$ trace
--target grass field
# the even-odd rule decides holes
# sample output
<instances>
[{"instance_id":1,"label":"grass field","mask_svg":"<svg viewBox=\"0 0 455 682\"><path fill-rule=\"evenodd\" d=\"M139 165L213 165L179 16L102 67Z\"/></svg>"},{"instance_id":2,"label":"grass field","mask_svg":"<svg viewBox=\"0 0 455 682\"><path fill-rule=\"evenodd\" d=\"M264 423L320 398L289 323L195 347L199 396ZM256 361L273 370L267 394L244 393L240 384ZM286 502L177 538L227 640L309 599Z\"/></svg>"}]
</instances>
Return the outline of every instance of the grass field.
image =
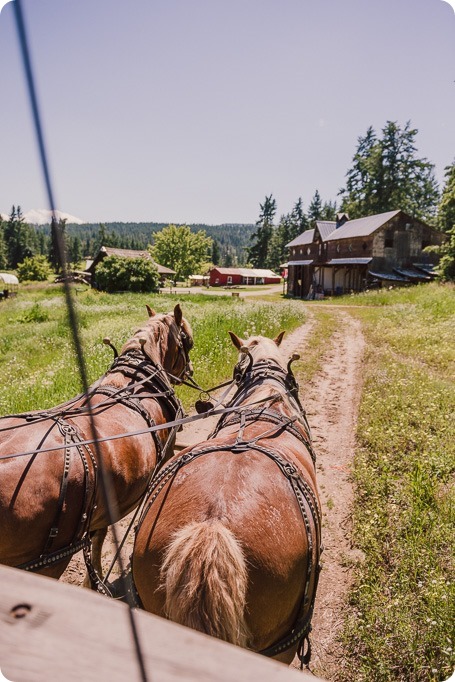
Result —
<instances>
[{"instance_id":1,"label":"grass field","mask_svg":"<svg viewBox=\"0 0 455 682\"><path fill-rule=\"evenodd\" d=\"M71 334L68 324L64 297L59 286L47 286L23 288L19 297L2 302L0 309L0 415L53 406L79 393L81 385ZM240 336L259 334L273 336L283 329L291 330L304 321L304 309L301 303L289 301L277 306L271 303L225 297L191 296L185 295L180 301L185 317L189 320L194 332L195 347L192 356L197 383L204 387L210 387L231 375L237 356L227 332L231 329ZM105 294L90 290L80 291L75 288L75 300L87 371L91 383L107 370L113 359L111 350L101 343L106 335L118 349L147 318L146 302L160 312L169 312L180 299L174 295ZM197 394L184 387L178 391L186 408L195 402Z\"/></svg>"},{"instance_id":2,"label":"grass field","mask_svg":"<svg viewBox=\"0 0 455 682\"><path fill-rule=\"evenodd\" d=\"M347 654L339 680L385 682L434 682L448 679L455 665L453 633L455 595L453 559L455 444L454 420L455 406L455 287L432 284L398 290L373 292L332 300L331 304L349 306L349 313L361 320L367 348L363 366L364 380L357 435L358 445L353 476L355 489L354 520L354 544L362 550L365 559L354 567L354 584L349 599L341 649ZM22 289L19 297L0 303L0 414L50 407L78 393L81 387L61 290L56 285ZM241 336L258 333L274 336L283 328L290 330L305 321L305 303L283 299L277 295L263 300L234 299L230 294L225 297L185 296L179 301L194 330L195 348L192 354L197 382L207 388L230 376L237 355L226 332L231 329ZM101 343L105 335L119 348L146 317L145 302L160 312L170 311L179 299L174 295L147 296L136 294L110 295L77 289L76 302L89 378L93 381L104 373L112 361L112 352ZM329 308L314 305L315 326L297 372L307 379L321 367L322 349L328 345L337 321ZM194 403L198 395L186 387L179 392L187 408Z\"/></svg>"},{"instance_id":3,"label":"grass field","mask_svg":"<svg viewBox=\"0 0 455 682\"><path fill-rule=\"evenodd\" d=\"M366 337L365 380L358 427L358 447L354 472L356 491L354 516L355 542L365 555L365 561L357 567L343 641L348 658L345 680L387 681L392 680L414 681L447 680L453 672L455 664L453 630L455 619L454 560L455 386L455 289L451 286L431 285L362 295L339 302L361 304L368 307L352 309L351 313L361 319Z\"/></svg>"}]
</instances>

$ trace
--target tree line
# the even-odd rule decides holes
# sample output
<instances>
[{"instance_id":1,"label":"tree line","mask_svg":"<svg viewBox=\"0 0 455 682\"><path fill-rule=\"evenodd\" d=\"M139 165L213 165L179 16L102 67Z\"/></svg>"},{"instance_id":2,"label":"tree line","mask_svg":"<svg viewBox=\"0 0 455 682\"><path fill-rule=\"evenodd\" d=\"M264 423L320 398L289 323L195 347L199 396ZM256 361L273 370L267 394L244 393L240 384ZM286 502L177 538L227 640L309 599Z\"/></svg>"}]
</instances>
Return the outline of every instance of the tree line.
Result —
<instances>
[{"instance_id":1,"label":"tree line","mask_svg":"<svg viewBox=\"0 0 455 682\"><path fill-rule=\"evenodd\" d=\"M304 231L313 227L316 221L336 219L337 212L345 212L352 219L399 209L436 227L448 234L448 239L440 253L447 262L454 258L455 226L455 161L445 169L445 182L441 192L434 176L434 166L425 158L418 158L415 140L418 131L408 122L402 127L395 122L388 121L379 136L371 126L364 136L359 137L351 165L346 174L346 185L338 191L339 202L322 200L317 189L305 213L300 197L290 212L281 216L276 225L275 218L277 209L276 201L271 193L260 205L260 213L248 250L248 259L253 266L277 270L288 258L287 244Z\"/></svg>"},{"instance_id":2,"label":"tree line","mask_svg":"<svg viewBox=\"0 0 455 682\"><path fill-rule=\"evenodd\" d=\"M198 261L200 268L205 265L236 266L249 265L278 271L288 258L287 244L320 220L335 220L337 211L346 212L351 219L399 209L438 227L448 233L448 240L441 250L444 263L451 264L455 247L455 161L445 169L445 182L441 191L435 179L434 166L427 159L418 157L415 138L418 132L409 121L402 127L395 122L388 121L379 134L370 126L364 136L359 136L351 167L347 170L345 187L339 190L337 201L323 201L317 189L305 211L301 196L288 213L282 214L276 223L277 205L272 193L260 204L259 217L255 225L243 224L172 226L161 223L122 223L67 225L63 219L56 225L32 226L25 222L20 206L13 206L7 221L0 220L0 269L17 269L22 262L38 257L47 262L58 272L60 267L55 239L57 229L65 245L67 262L75 268L84 258L93 258L102 245L125 249L146 250L157 242L159 246L155 251L155 260L183 274L196 266L189 247L191 234L204 241L205 256ZM186 244L187 264L182 262L184 255L181 248L179 257L169 256L175 246L175 231L179 228L184 228L185 237L180 244ZM163 249L163 233L170 244Z\"/></svg>"},{"instance_id":3,"label":"tree line","mask_svg":"<svg viewBox=\"0 0 455 682\"><path fill-rule=\"evenodd\" d=\"M168 223L102 223L70 224L60 220L59 227L63 234L68 262L75 268L83 259L93 258L102 245L116 248L134 250L146 250L154 240L154 235L167 227ZM14 269L26 258L42 256L52 261L52 225L30 225L25 222L20 206L13 206L8 220L0 220L0 269ZM192 224L187 226L194 235L202 229L213 241L212 252L208 257L214 264L229 267L235 265L246 265L248 241L255 228L253 224L230 224L216 225Z\"/></svg>"}]
</instances>

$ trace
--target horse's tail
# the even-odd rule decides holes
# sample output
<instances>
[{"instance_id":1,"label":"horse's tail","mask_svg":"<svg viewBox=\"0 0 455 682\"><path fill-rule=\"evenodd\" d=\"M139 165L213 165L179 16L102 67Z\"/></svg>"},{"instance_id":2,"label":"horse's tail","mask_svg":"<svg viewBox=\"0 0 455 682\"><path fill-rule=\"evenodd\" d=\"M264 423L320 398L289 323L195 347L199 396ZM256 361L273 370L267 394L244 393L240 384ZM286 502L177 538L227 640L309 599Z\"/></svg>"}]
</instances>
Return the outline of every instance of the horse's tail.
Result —
<instances>
[{"instance_id":1,"label":"horse's tail","mask_svg":"<svg viewBox=\"0 0 455 682\"><path fill-rule=\"evenodd\" d=\"M247 579L247 570L245 558L241 547L233 533L218 520L192 522L176 532L166 552L161 571L161 582L165 592L165 615L171 620L237 645L246 647L247 641L247 629L245 618Z\"/></svg>"}]
</instances>

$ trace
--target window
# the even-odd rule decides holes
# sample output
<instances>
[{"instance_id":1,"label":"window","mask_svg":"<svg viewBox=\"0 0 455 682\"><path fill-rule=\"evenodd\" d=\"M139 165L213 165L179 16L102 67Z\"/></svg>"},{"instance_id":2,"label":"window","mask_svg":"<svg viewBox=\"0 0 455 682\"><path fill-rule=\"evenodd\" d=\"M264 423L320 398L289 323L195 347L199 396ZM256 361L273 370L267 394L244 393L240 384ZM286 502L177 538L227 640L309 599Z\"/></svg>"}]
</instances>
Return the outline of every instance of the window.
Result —
<instances>
[{"instance_id":1,"label":"window","mask_svg":"<svg viewBox=\"0 0 455 682\"><path fill-rule=\"evenodd\" d=\"M311 251L311 247L309 245L307 248L307 255L310 255Z\"/></svg>"},{"instance_id":2,"label":"window","mask_svg":"<svg viewBox=\"0 0 455 682\"><path fill-rule=\"evenodd\" d=\"M232 276L228 276L227 279L227 284L232 284Z\"/></svg>"},{"instance_id":3,"label":"window","mask_svg":"<svg viewBox=\"0 0 455 682\"><path fill-rule=\"evenodd\" d=\"M388 230L385 232L384 243L384 247L387 248L392 248L394 244L394 235L392 230Z\"/></svg>"}]
</instances>

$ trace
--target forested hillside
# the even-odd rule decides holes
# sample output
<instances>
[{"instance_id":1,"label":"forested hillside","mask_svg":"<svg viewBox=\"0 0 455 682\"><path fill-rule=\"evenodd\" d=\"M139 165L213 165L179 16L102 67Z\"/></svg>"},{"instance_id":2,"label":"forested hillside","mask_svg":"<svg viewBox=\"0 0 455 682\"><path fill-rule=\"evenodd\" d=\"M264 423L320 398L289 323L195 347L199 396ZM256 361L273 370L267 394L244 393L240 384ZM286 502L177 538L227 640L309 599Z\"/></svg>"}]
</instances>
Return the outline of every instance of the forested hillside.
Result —
<instances>
[{"instance_id":1,"label":"forested hillside","mask_svg":"<svg viewBox=\"0 0 455 682\"><path fill-rule=\"evenodd\" d=\"M94 255L101 244L126 249L146 249L153 241L153 233L160 231L169 223L129 223L114 222L108 223L66 224L66 233L70 240L80 239L82 255L87 258ZM247 261L247 248L250 244L250 238L255 229L255 225L243 224L228 224L216 225L194 224L189 226L192 232L202 230L218 244L220 261L223 265L244 265ZM35 226L34 228L46 238L50 238L50 225Z\"/></svg>"}]
</instances>

